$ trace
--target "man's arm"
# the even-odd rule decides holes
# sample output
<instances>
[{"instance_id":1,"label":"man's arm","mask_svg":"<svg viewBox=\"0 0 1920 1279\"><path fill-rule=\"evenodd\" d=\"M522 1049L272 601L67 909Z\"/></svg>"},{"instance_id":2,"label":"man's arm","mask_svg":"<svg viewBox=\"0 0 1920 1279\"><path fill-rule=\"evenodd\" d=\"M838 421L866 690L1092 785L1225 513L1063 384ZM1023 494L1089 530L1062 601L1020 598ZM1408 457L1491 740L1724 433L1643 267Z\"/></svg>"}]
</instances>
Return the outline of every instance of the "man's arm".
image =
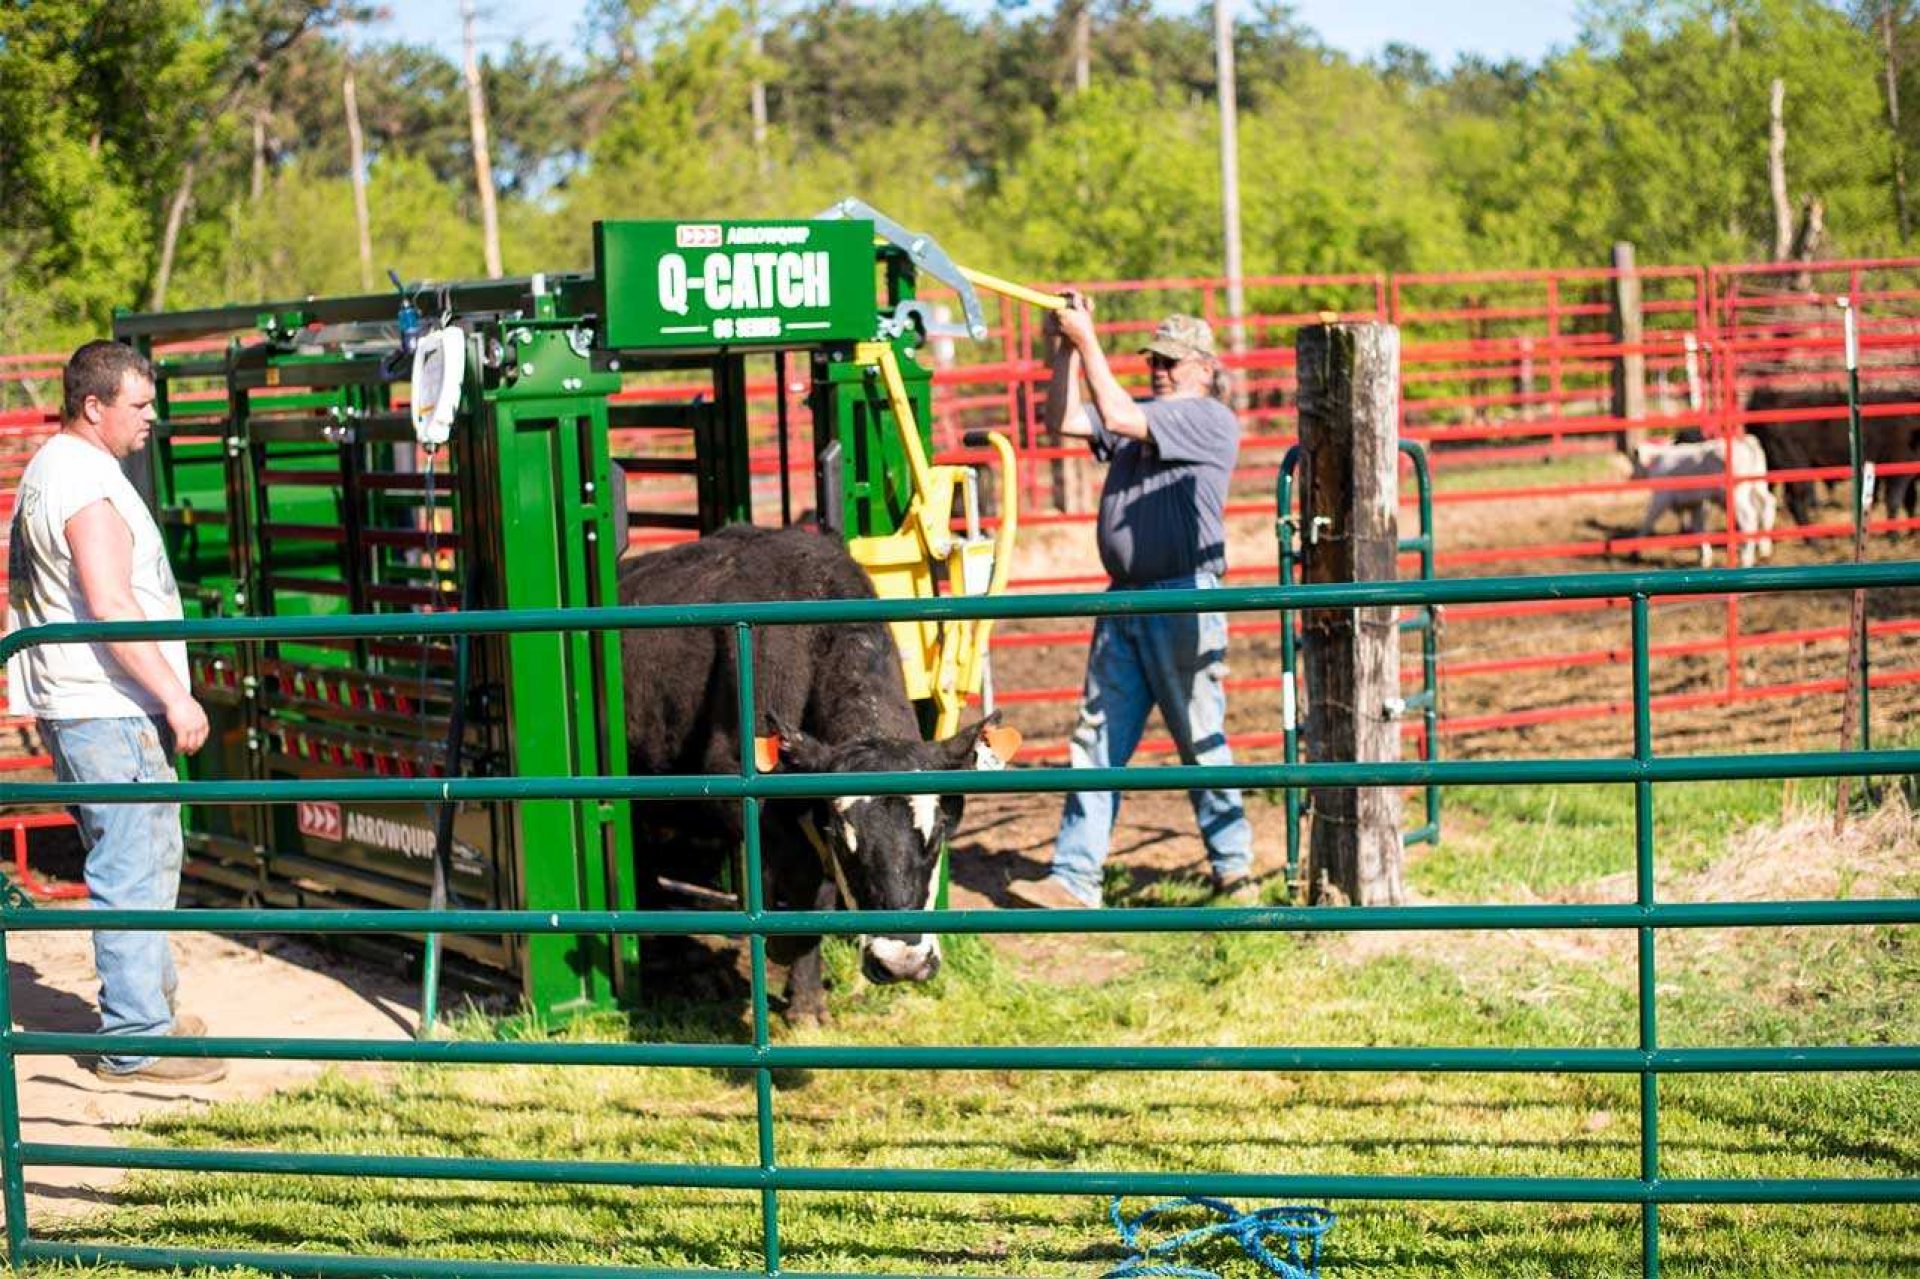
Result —
<instances>
[{"instance_id":1,"label":"man's arm","mask_svg":"<svg viewBox=\"0 0 1920 1279\"><path fill-rule=\"evenodd\" d=\"M1084 362L1086 381L1096 408L1106 429L1114 434L1138 440L1150 438L1147 419L1142 407L1119 382L1112 372L1094 330L1092 312L1077 306L1071 306L1053 314L1062 334Z\"/></svg>"},{"instance_id":2,"label":"man's arm","mask_svg":"<svg viewBox=\"0 0 1920 1279\"><path fill-rule=\"evenodd\" d=\"M1051 346L1050 366L1051 372L1047 390L1044 425L1049 432L1076 438L1090 437L1094 432L1087 416L1081 390L1081 360L1077 350L1058 329L1050 311L1046 330Z\"/></svg>"},{"instance_id":3,"label":"man's arm","mask_svg":"<svg viewBox=\"0 0 1920 1279\"><path fill-rule=\"evenodd\" d=\"M147 620L132 591L132 534L122 516L103 498L87 505L67 520L65 530L82 596L92 616L103 621L134 621ZM209 728L205 712L180 680L154 641L116 641L106 644L109 654L131 678L161 703L179 749L191 755L207 740Z\"/></svg>"}]
</instances>

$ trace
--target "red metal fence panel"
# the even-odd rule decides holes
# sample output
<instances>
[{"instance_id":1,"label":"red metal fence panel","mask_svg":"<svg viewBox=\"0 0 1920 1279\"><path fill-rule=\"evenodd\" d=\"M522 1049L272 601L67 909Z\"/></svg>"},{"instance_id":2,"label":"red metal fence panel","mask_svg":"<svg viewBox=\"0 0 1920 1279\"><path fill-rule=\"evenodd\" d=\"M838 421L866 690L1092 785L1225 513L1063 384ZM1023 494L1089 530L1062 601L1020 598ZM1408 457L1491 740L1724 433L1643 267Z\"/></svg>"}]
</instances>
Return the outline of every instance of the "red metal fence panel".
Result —
<instances>
[{"instance_id":1,"label":"red metal fence panel","mask_svg":"<svg viewBox=\"0 0 1920 1279\"><path fill-rule=\"evenodd\" d=\"M1920 259L1637 268L1641 337L1624 343L1613 322L1620 271L1593 269L1257 277L1243 282L1249 310L1235 326L1224 316L1225 279L1200 277L1083 283L1122 378L1144 379L1136 347L1166 311L1186 310L1216 323L1247 427L1229 509L1233 583L1274 579L1273 482L1295 430L1293 330L1324 318L1391 320L1402 329L1402 433L1433 451L1439 571L1447 575L1689 562L1704 544L1730 558L1757 536L1736 530L1640 535L1639 514L1653 489L1685 482L1633 480L1615 442L1627 431L1731 436L1759 423L1813 423L1833 416L1816 408L1748 409L1756 388L1837 388L1842 344L1836 296L1850 297L1860 322L1864 388L1890 394L1920 383ZM1028 527L1014 589L1097 589L1105 584L1092 550L1097 473L1078 444L1046 439L1041 428L1045 381L1040 316L1026 307L989 299L990 337L980 344L933 342L936 449L950 460L989 461L959 444L969 429L1005 430L1020 452L1022 521ZM1456 609L1446 624L1442 731L1470 750L1496 733L1605 721L1618 713L1619 698L1583 688L1619 661L1619 642L1604 636L1607 609ZM1763 699L1836 708L1838 669L1800 669L1844 638L1837 618L1760 616L1731 598L1674 612L1676 630L1656 651L1687 677L1655 705L1675 714L1704 707L1749 707ZM1083 630L1004 626L996 636L999 699L1040 721L1030 728L1039 758L1063 753ZM791 446L783 476L775 422L807 422L805 368L776 387L771 360L750 379L758 519L779 519L781 484L804 494L811 484L810 448ZM58 356L0 356L0 487L9 493L34 443L53 428ZM1235 680L1235 744L1257 755L1279 739L1276 624L1246 622L1233 629L1257 676ZM1874 615L1874 679L1887 707L1920 679L1920 620L1909 601L1890 601ZM1851 525L1833 508L1807 524L1774 528L1778 554L1798 560L1843 555ZM1536 681L1538 705L1480 714L1473 689L1520 678ZM671 474L634 475L635 506L693 505L685 478ZM1629 422L1614 406L1615 374L1631 355L1645 366L1645 416ZM1872 519L1872 554L1892 554L1920 520L1896 511ZM620 448L642 458L670 459L686 447L649 432L623 432ZM691 393L668 376L632 382L619 400L671 402ZM1849 468L1826 465L1771 471L1773 483L1846 480ZM1919 391L1868 406L1870 422L1920 415ZM1898 458L1876 468L1882 481L1920 473L1920 461ZM689 535L668 529L636 534L636 548Z\"/></svg>"}]
</instances>

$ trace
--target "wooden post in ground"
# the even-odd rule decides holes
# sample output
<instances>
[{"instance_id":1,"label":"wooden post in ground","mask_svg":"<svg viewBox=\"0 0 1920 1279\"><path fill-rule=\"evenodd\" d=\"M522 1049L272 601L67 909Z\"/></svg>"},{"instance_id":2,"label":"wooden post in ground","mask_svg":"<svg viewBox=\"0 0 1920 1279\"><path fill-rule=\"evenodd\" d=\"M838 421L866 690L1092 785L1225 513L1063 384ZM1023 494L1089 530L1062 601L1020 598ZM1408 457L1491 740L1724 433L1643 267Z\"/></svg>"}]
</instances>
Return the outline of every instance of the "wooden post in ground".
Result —
<instances>
[{"instance_id":1,"label":"wooden post in ground","mask_svg":"<svg viewBox=\"0 0 1920 1279\"><path fill-rule=\"evenodd\" d=\"M1302 579L1309 583L1391 580L1397 577L1397 521L1399 337L1396 327L1378 322L1304 326L1296 337L1304 506ZM1304 612L1307 693L1306 750L1311 762L1399 760L1401 695L1397 609L1380 607ZM1315 904L1397 905L1403 899L1402 795L1398 787L1316 789L1312 790L1307 900Z\"/></svg>"},{"instance_id":2,"label":"wooden post in ground","mask_svg":"<svg viewBox=\"0 0 1920 1279\"><path fill-rule=\"evenodd\" d=\"M1626 350L1614 361L1611 372L1612 390L1611 411L1616 420L1636 422L1646 418L1645 356L1638 348L1643 340L1643 315L1641 282L1635 268L1635 248L1631 242L1621 241L1612 246L1612 264L1615 272L1612 302L1612 327L1614 340ZM1629 452L1646 438L1644 428L1629 428L1616 434L1616 443L1622 452Z\"/></svg>"}]
</instances>

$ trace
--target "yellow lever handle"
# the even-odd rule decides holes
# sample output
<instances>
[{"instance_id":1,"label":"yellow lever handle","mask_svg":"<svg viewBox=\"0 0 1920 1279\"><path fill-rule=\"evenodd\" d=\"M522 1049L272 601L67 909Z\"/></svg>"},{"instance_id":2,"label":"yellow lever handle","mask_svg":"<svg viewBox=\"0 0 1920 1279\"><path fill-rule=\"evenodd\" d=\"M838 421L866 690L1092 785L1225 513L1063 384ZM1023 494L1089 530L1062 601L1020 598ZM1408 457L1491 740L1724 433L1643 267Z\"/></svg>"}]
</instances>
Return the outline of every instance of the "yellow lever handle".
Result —
<instances>
[{"instance_id":1,"label":"yellow lever handle","mask_svg":"<svg viewBox=\"0 0 1920 1279\"><path fill-rule=\"evenodd\" d=\"M1060 310L1066 307L1067 301L1064 296L1041 291L963 266L956 266L961 275L975 286L1046 310Z\"/></svg>"}]
</instances>

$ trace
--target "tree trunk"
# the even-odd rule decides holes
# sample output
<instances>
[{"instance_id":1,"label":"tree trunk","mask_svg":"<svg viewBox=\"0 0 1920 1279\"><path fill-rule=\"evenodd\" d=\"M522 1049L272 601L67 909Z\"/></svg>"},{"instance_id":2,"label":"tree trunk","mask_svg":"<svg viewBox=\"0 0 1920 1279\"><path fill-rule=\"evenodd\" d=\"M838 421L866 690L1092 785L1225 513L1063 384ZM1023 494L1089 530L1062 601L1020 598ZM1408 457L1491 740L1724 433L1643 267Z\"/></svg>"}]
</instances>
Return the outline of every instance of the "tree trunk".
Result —
<instances>
[{"instance_id":1,"label":"tree trunk","mask_svg":"<svg viewBox=\"0 0 1920 1279\"><path fill-rule=\"evenodd\" d=\"M265 155L266 122L264 110L255 110L252 122L252 161L249 190L250 201L257 204L264 192L266 164Z\"/></svg>"},{"instance_id":2,"label":"tree trunk","mask_svg":"<svg viewBox=\"0 0 1920 1279\"><path fill-rule=\"evenodd\" d=\"M1881 27L1884 55L1884 77L1893 154L1892 174L1899 241L1904 244L1909 236L1909 218L1904 167L1905 144L1900 131L1897 66L1894 39L1893 0L1884 0L1881 16Z\"/></svg>"},{"instance_id":3,"label":"tree trunk","mask_svg":"<svg viewBox=\"0 0 1920 1279\"><path fill-rule=\"evenodd\" d=\"M188 158L183 167L179 185L170 203L162 239L161 250L148 307L152 311L158 311L164 308L179 237L186 211L190 204L197 173L198 153Z\"/></svg>"},{"instance_id":4,"label":"tree trunk","mask_svg":"<svg viewBox=\"0 0 1920 1279\"><path fill-rule=\"evenodd\" d=\"M1794 287L1804 293L1812 288L1811 264L1817 259L1824 245L1824 204L1819 198L1809 196L1804 203L1801 222L1790 247L1789 256L1791 260L1801 263L1803 269L1794 274Z\"/></svg>"},{"instance_id":5,"label":"tree trunk","mask_svg":"<svg viewBox=\"0 0 1920 1279\"><path fill-rule=\"evenodd\" d=\"M1073 82L1076 93L1084 94L1090 87L1091 33L1091 0L1076 0L1074 11L1071 41L1071 52L1073 68Z\"/></svg>"},{"instance_id":6,"label":"tree trunk","mask_svg":"<svg viewBox=\"0 0 1920 1279\"><path fill-rule=\"evenodd\" d=\"M343 79L343 95L349 146L351 185L354 203L362 290L369 293L374 285L373 262L362 128L357 105L356 83L351 58L345 64Z\"/></svg>"},{"instance_id":7,"label":"tree trunk","mask_svg":"<svg viewBox=\"0 0 1920 1279\"><path fill-rule=\"evenodd\" d=\"M1237 104L1233 33L1232 0L1214 0L1217 90L1220 118L1220 156L1227 311L1230 349L1237 355L1245 354L1247 338L1244 320L1245 309L1237 147ZM1236 394L1236 405L1245 408L1244 398Z\"/></svg>"},{"instance_id":8,"label":"tree trunk","mask_svg":"<svg viewBox=\"0 0 1920 1279\"><path fill-rule=\"evenodd\" d=\"M475 36L475 12L473 0L462 0L464 55L464 75L467 93L476 183L481 211L486 270L490 278L500 278L504 273L500 246L495 191L492 177L484 92L481 80Z\"/></svg>"},{"instance_id":9,"label":"tree trunk","mask_svg":"<svg viewBox=\"0 0 1920 1279\"><path fill-rule=\"evenodd\" d=\"M1307 583L1395 580L1397 573L1397 522L1399 333L1392 324L1358 323L1307 326L1298 331L1299 422L1307 522L1301 577ZM1304 614L1307 697L1306 743L1311 762L1391 762L1400 758L1399 638L1396 608L1311 609ZM1311 793L1309 901L1316 904L1396 905L1404 900L1401 790L1389 787L1316 787Z\"/></svg>"},{"instance_id":10,"label":"tree trunk","mask_svg":"<svg viewBox=\"0 0 1920 1279\"><path fill-rule=\"evenodd\" d=\"M1738 9L1730 0L1726 7L1727 58L1731 61L1739 59L1741 51L1741 38ZM1743 242L1746 238L1743 216L1739 198L1736 194L1732 199L1727 210L1727 225L1729 240L1734 243Z\"/></svg>"},{"instance_id":11,"label":"tree trunk","mask_svg":"<svg viewBox=\"0 0 1920 1279\"><path fill-rule=\"evenodd\" d=\"M752 63L752 77L750 85L750 109L752 140L758 171L762 178L769 177L771 165L767 150L768 132L768 115L766 86L762 71L762 63L764 56L764 38L761 26L760 6L756 3L749 3L747 10L749 29L749 52Z\"/></svg>"},{"instance_id":12,"label":"tree trunk","mask_svg":"<svg viewBox=\"0 0 1920 1279\"><path fill-rule=\"evenodd\" d=\"M1769 180L1774 213L1775 229L1773 260L1788 261L1794 230L1792 210L1788 199L1785 166L1786 134L1783 115L1785 87L1783 79L1775 78L1771 84L1770 98L1769 157Z\"/></svg>"}]
</instances>

